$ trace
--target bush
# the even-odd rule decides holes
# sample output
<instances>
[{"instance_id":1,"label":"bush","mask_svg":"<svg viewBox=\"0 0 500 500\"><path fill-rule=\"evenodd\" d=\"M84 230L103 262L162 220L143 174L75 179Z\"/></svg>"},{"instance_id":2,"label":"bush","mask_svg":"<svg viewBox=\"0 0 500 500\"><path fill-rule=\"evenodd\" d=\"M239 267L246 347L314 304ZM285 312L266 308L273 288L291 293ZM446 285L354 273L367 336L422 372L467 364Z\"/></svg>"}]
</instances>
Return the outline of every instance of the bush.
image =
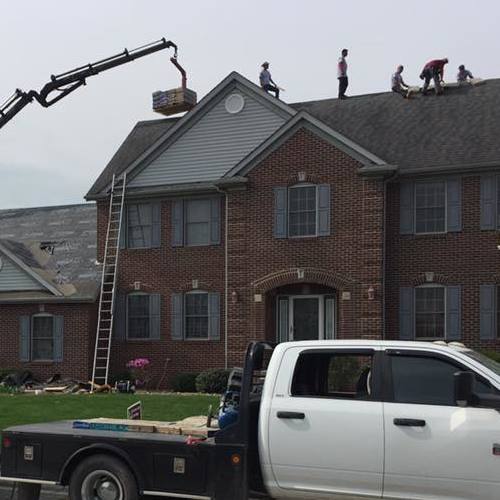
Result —
<instances>
[{"instance_id":1,"label":"bush","mask_svg":"<svg viewBox=\"0 0 500 500\"><path fill-rule=\"evenodd\" d=\"M0 369L0 382L2 382L4 378L8 375L15 373L16 373L20 370L13 369L4 368Z\"/></svg>"},{"instance_id":2,"label":"bush","mask_svg":"<svg viewBox=\"0 0 500 500\"><path fill-rule=\"evenodd\" d=\"M172 378L171 387L174 392L187 393L192 393L196 392L196 379L199 373L178 373Z\"/></svg>"},{"instance_id":3,"label":"bush","mask_svg":"<svg viewBox=\"0 0 500 500\"><path fill-rule=\"evenodd\" d=\"M196 378L196 388L198 392L204 393L217 394L221 394L225 392L230 372L227 370L220 370L210 370L200 373Z\"/></svg>"},{"instance_id":4,"label":"bush","mask_svg":"<svg viewBox=\"0 0 500 500\"><path fill-rule=\"evenodd\" d=\"M497 362L500 363L500 352L498 352L494 350L483 350L480 352L485 355Z\"/></svg>"}]
</instances>

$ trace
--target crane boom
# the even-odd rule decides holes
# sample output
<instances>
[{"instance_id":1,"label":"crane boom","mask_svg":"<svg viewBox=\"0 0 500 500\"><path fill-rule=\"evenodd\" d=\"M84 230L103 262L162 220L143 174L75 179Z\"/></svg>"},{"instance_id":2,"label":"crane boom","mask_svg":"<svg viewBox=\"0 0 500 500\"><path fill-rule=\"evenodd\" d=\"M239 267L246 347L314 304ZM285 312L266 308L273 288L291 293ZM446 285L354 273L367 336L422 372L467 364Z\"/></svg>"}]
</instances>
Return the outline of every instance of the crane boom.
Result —
<instances>
[{"instance_id":1,"label":"crane boom","mask_svg":"<svg viewBox=\"0 0 500 500\"><path fill-rule=\"evenodd\" d=\"M0 107L0 129L24 108L28 104L35 100L43 107L48 107L54 104L78 88L86 84L87 78L145 56L167 48L174 48L174 58L177 58L177 45L163 38L130 51L126 49L120 53L93 63L88 64L57 75L51 75L50 79L51 81L44 85L39 92L32 90L28 92L24 92L18 88ZM52 92L58 92L58 95L51 97Z\"/></svg>"}]
</instances>

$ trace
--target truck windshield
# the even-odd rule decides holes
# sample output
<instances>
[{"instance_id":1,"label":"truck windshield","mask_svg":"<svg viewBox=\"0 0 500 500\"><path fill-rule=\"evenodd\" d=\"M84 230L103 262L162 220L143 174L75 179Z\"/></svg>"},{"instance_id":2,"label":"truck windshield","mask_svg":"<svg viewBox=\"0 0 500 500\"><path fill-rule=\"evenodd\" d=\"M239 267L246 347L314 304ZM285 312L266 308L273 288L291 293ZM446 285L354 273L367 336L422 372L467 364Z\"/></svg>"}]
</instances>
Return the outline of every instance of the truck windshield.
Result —
<instances>
[{"instance_id":1,"label":"truck windshield","mask_svg":"<svg viewBox=\"0 0 500 500\"><path fill-rule=\"evenodd\" d=\"M499 376L500 376L500 364L489 357L479 352L469 349L462 351L463 353L478 362L479 362L485 366Z\"/></svg>"}]
</instances>

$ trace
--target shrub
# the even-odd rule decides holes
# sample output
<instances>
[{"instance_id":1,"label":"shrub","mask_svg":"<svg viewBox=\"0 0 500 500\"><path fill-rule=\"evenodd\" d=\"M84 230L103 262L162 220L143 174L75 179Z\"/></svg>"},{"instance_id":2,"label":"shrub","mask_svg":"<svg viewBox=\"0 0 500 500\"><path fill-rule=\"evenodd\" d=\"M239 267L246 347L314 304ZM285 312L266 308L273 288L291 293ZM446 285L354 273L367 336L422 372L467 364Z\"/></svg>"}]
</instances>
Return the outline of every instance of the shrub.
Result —
<instances>
[{"instance_id":1,"label":"shrub","mask_svg":"<svg viewBox=\"0 0 500 500\"><path fill-rule=\"evenodd\" d=\"M15 373L16 373L20 370L13 369L4 368L0 369L0 382L2 382L4 378L8 375Z\"/></svg>"},{"instance_id":2,"label":"shrub","mask_svg":"<svg viewBox=\"0 0 500 500\"><path fill-rule=\"evenodd\" d=\"M179 392L183 393L188 392L196 392L196 379L199 374L197 373L177 373L172 379L171 383L171 387L174 392Z\"/></svg>"},{"instance_id":3,"label":"shrub","mask_svg":"<svg viewBox=\"0 0 500 500\"><path fill-rule=\"evenodd\" d=\"M200 373L196 378L196 387L197 391L202 393L221 394L226 390L228 380L230 372L227 370L223 370L219 369L217 370L210 370Z\"/></svg>"}]
</instances>

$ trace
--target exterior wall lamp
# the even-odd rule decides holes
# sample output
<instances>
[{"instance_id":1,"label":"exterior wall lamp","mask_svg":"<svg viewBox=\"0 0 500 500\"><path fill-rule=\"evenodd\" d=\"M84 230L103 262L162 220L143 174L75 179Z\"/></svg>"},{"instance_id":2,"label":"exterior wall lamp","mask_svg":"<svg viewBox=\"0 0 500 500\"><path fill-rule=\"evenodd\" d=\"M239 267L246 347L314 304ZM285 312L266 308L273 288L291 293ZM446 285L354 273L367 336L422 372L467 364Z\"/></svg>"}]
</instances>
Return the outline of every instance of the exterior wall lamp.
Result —
<instances>
[{"instance_id":1,"label":"exterior wall lamp","mask_svg":"<svg viewBox=\"0 0 500 500\"><path fill-rule=\"evenodd\" d=\"M375 290L373 286L370 286L367 291L368 299L369 300L371 301L375 299Z\"/></svg>"}]
</instances>

